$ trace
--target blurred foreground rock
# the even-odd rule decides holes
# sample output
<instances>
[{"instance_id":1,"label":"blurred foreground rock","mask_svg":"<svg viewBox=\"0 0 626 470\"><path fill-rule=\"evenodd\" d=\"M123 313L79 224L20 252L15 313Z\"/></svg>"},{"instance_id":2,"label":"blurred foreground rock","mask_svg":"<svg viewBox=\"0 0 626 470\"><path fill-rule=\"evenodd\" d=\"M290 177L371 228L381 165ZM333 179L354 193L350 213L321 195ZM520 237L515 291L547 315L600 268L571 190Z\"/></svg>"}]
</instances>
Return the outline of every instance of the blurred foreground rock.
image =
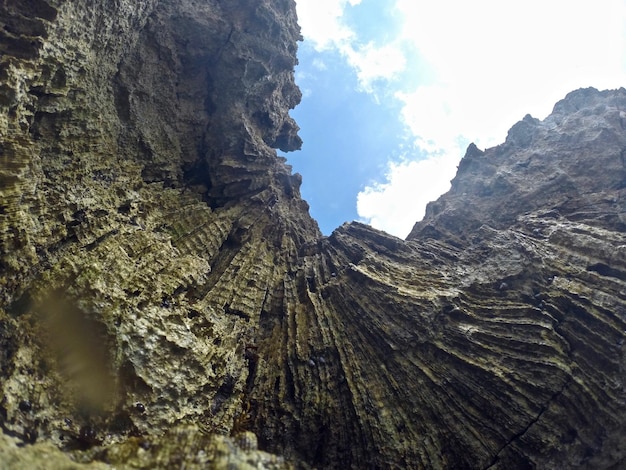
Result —
<instances>
[{"instance_id":1,"label":"blurred foreground rock","mask_svg":"<svg viewBox=\"0 0 626 470\"><path fill-rule=\"evenodd\" d=\"M26 0L3 3L0 12L0 331L0 467L9 468L553 468L619 468L626 464L626 410L624 342L626 327L626 91L578 90L568 95L543 122L528 116L511 128L505 144L487 150L470 147L449 192L431 205L405 242L358 223L347 224L323 238L299 193L300 179L272 149L293 150L301 143L289 111L301 99L292 74L299 32L293 0L184 0L102 1Z\"/></svg>"}]
</instances>

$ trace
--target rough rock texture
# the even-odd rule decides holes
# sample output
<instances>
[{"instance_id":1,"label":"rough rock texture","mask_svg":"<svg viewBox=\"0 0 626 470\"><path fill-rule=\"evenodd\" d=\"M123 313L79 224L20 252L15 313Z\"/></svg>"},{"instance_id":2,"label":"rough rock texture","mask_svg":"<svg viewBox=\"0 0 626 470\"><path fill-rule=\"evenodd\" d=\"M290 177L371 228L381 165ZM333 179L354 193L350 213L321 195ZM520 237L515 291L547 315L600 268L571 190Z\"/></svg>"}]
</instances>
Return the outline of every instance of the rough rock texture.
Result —
<instances>
[{"instance_id":1,"label":"rough rock texture","mask_svg":"<svg viewBox=\"0 0 626 470\"><path fill-rule=\"evenodd\" d=\"M470 145L449 193L430 205L425 218L404 241L353 222L323 238L299 195L300 180L274 151L298 148L297 126L287 113L301 98L292 76L299 31L292 0L2 1L0 12L0 326L0 462L10 467L110 468L205 467L432 468L618 468L626 464L626 394L624 390L626 315L626 91L579 90L568 95L542 123L528 116L512 128L504 145L483 151Z\"/></svg>"}]
</instances>

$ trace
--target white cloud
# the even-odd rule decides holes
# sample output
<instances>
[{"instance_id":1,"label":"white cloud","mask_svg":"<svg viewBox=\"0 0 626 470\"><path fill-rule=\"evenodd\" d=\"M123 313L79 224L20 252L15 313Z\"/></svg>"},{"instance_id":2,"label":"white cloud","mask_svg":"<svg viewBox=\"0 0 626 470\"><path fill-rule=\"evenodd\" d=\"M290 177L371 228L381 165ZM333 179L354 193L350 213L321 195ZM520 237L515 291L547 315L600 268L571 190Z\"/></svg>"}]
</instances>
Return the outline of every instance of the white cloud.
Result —
<instances>
[{"instance_id":1,"label":"white cloud","mask_svg":"<svg viewBox=\"0 0 626 470\"><path fill-rule=\"evenodd\" d=\"M385 80L390 81L405 69L406 65L406 59L404 53L398 45L394 44L388 44L378 47L371 42L366 45L354 49L351 45L347 45L342 48L342 51L348 59L348 63L355 68L360 87L364 91L370 93L374 93L373 84L378 81Z\"/></svg>"},{"instance_id":2,"label":"white cloud","mask_svg":"<svg viewBox=\"0 0 626 470\"><path fill-rule=\"evenodd\" d=\"M416 47L436 77L436 98L428 98L431 104L436 100L450 110L446 123L453 127L446 132L501 141L509 127L527 112L541 118L546 116L555 102L573 89L592 85L599 88L624 86L624 39L625 3L621 0L607 0L601 4L588 0L526 0L522 2L504 2L496 0L452 1L397 0L396 7L405 21L401 36ZM407 123L417 135L430 137L433 125L422 127L426 118L419 118L415 108L431 90L417 87L413 93L398 97L405 98Z\"/></svg>"},{"instance_id":3,"label":"white cloud","mask_svg":"<svg viewBox=\"0 0 626 470\"><path fill-rule=\"evenodd\" d=\"M360 3L360 0L297 0L296 6L299 22L304 38L312 44L316 50L321 52L349 42L354 36L354 32L344 23L342 19L346 5L356 5Z\"/></svg>"},{"instance_id":4,"label":"white cloud","mask_svg":"<svg viewBox=\"0 0 626 470\"><path fill-rule=\"evenodd\" d=\"M408 161L400 163L390 163L386 177L387 183L375 183L357 195L357 210L360 216L368 223L375 227L400 237L406 237L416 221L423 219L426 204L435 199L450 188L450 180L455 176L457 156L445 154L418 161Z\"/></svg>"}]
</instances>

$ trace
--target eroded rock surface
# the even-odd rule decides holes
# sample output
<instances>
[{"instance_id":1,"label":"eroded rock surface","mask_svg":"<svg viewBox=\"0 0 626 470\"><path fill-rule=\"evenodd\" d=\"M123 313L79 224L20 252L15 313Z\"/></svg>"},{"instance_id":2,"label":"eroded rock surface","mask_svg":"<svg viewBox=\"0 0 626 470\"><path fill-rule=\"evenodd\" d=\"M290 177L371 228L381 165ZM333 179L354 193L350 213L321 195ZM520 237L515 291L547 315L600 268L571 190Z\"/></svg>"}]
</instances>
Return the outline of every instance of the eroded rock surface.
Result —
<instances>
[{"instance_id":1,"label":"eroded rock surface","mask_svg":"<svg viewBox=\"0 0 626 470\"><path fill-rule=\"evenodd\" d=\"M0 221L0 460L17 469L41 461L61 468L153 468L158 466L267 468L310 467L325 468L618 468L625 463L626 209L626 91L579 90L568 95L543 122L528 116L512 128L505 144L482 151L470 145L449 193L430 205L425 218L404 241L354 222L323 238L299 194L300 179L272 149L293 150L301 144L289 111L301 98L292 76L299 33L292 0L82 2L28 0L2 3L0 11Z\"/></svg>"}]
</instances>

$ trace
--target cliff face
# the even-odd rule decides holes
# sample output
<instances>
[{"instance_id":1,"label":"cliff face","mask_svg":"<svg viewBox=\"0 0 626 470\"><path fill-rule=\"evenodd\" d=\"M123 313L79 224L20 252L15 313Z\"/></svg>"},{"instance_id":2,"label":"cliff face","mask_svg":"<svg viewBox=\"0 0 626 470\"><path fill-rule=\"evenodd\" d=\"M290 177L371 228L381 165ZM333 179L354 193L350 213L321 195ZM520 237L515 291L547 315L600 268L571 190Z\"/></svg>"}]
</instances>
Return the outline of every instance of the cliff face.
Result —
<instances>
[{"instance_id":1,"label":"cliff face","mask_svg":"<svg viewBox=\"0 0 626 470\"><path fill-rule=\"evenodd\" d=\"M223 465L412 468L617 468L625 459L624 339L626 335L626 91L579 90L567 96L544 122L527 117L512 128L504 145L482 151L470 145L449 193L432 204L405 242L357 223L343 225L329 237L322 237L299 194L299 179L272 149L293 150L301 144L288 112L301 98L292 78L299 30L292 0L81 2L27 0L2 3L0 41L0 386L1 459L17 467L46 459L58 466L71 464L66 453L83 466L149 468L160 465Z\"/></svg>"}]
</instances>

